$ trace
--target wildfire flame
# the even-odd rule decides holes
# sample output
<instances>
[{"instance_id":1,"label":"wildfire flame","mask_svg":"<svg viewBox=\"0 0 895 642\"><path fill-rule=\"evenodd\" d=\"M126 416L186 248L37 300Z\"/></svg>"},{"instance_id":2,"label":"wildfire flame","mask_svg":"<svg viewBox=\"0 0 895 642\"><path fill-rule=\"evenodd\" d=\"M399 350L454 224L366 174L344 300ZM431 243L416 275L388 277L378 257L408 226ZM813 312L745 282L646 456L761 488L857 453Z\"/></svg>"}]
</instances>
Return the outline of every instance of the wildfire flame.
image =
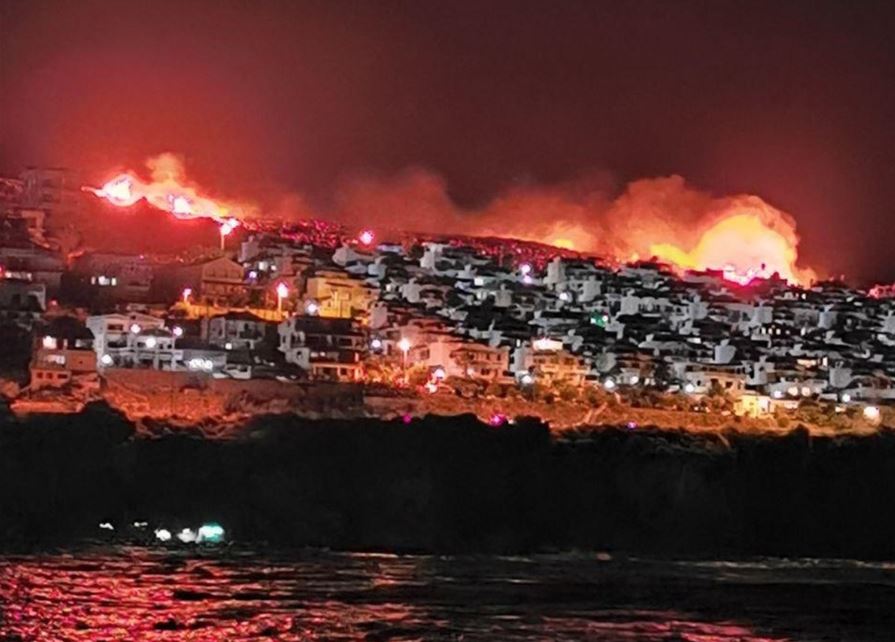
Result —
<instances>
[{"instance_id":1,"label":"wildfire flame","mask_svg":"<svg viewBox=\"0 0 895 642\"><path fill-rule=\"evenodd\" d=\"M315 211L302 202L301 217L357 221L388 226L401 219L414 226L411 231L510 237L550 244L556 247L626 261L655 257L679 269L718 270L731 281L743 284L775 274L790 282L806 285L816 278L812 270L797 266L799 239L793 219L756 196L717 198L688 186L680 175L629 182L623 193L614 197L604 184L577 183L515 188L498 196L481 209L465 210L452 203L442 178L417 169L386 181L367 179L352 182L339 191L334 211ZM221 227L222 239L242 220L254 214L254 208L210 198L186 178L178 157L166 153L147 162L151 175L147 181L130 172L117 175L99 188L83 188L117 207L128 207L143 199L155 207L183 219L202 217L215 220ZM361 245L371 245L375 238L369 229L361 231L357 238Z\"/></svg>"},{"instance_id":2,"label":"wildfire flame","mask_svg":"<svg viewBox=\"0 0 895 642\"><path fill-rule=\"evenodd\" d=\"M241 204L221 201L202 195L197 187L186 180L183 165L179 158L171 154L162 154L146 161L152 175L149 181L143 180L133 173L127 172L115 176L99 188L84 186L84 190L92 193L118 207L129 207L144 199L151 205L180 219L203 218L212 219L223 225L229 225L228 234L235 226L231 221L249 216L252 209Z\"/></svg>"},{"instance_id":3,"label":"wildfire flame","mask_svg":"<svg viewBox=\"0 0 895 642\"><path fill-rule=\"evenodd\" d=\"M561 249L574 250L576 249L576 245L573 239L561 237L559 238L555 238L550 240L549 244Z\"/></svg>"},{"instance_id":4,"label":"wildfire flame","mask_svg":"<svg viewBox=\"0 0 895 642\"><path fill-rule=\"evenodd\" d=\"M798 240L793 223L787 216L755 197L744 197L733 200L717 218L702 229L695 244L688 250L671 243L657 243L649 246L652 255L681 269L720 269L725 279L745 285L758 278L768 278L775 274L792 283L806 284L815 278L814 271L796 266Z\"/></svg>"}]
</instances>

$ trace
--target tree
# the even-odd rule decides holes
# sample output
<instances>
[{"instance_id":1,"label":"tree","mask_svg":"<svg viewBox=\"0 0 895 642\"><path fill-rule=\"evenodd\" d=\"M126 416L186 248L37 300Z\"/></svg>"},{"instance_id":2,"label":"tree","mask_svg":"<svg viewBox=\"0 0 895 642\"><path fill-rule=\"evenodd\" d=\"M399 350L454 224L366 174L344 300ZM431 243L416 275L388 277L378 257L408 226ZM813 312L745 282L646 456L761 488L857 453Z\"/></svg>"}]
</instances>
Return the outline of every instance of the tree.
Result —
<instances>
[{"instance_id":1,"label":"tree","mask_svg":"<svg viewBox=\"0 0 895 642\"><path fill-rule=\"evenodd\" d=\"M485 391L486 396L500 397L504 397L504 388L497 381L492 381L487 384Z\"/></svg>"},{"instance_id":2,"label":"tree","mask_svg":"<svg viewBox=\"0 0 895 642\"><path fill-rule=\"evenodd\" d=\"M584 398L592 407L596 407L603 403L604 399L601 393L596 387L591 385L592 386L586 386L584 390Z\"/></svg>"},{"instance_id":3,"label":"tree","mask_svg":"<svg viewBox=\"0 0 895 642\"><path fill-rule=\"evenodd\" d=\"M652 374L655 387L663 390L667 389L672 380L672 375L671 370L667 362L663 359L656 362Z\"/></svg>"},{"instance_id":4,"label":"tree","mask_svg":"<svg viewBox=\"0 0 895 642\"><path fill-rule=\"evenodd\" d=\"M68 224L57 232L54 239L59 248L59 251L68 268L76 256L76 252L81 246L82 239L79 231L74 225Z\"/></svg>"},{"instance_id":5,"label":"tree","mask_svg":"<svg viewBox=\"0 0 895 642\"><path fill-rule=\"evenodd\" d=\"M577 387L569 383L562 382L557 387L557 392L560 399L564 401L569 402L577 400L579 395L579 391Z\"/></svg>"}]
</instances>

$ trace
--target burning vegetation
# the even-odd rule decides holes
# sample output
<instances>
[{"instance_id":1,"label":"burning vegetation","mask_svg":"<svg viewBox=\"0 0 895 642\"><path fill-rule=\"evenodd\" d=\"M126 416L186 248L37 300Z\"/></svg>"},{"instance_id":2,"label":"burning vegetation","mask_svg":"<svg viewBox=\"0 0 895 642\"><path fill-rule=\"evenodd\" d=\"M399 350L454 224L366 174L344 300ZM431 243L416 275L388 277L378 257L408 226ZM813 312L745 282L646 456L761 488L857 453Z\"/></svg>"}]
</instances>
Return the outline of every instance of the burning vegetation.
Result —
<instances>
[{"instance_id":1,"label":"burning vegetation","mask_svg":"<svg viewBox=\"0 0 895 642\"><path fill-rule=\"evenodd\" d=\"M274 209L285 218L316 218L424 234L508 237L551 245L557 248L624 261L656 258L678 269L720 270L727 279L743 284L776 274L792 283L807 284L816 278L813 270L798 265L799 238L793 218L753 195L716 198L687 186L680 176L639 180L628 184L622 194L612 199L606 181L589 179L554 186L518 187L501 194L479 209L462 209L449 198L444 180L431 173L420 169L408 171L390 179L355 179L341 186L329 208L314 209L292 194ZM121 173L98 188L83 188L117 207L129 207L142 200L180 219L210 218L221 226L222 239L241 222L258 214L254 205L214 199L186 178L182 162L170 153L149 159L150 178L145 181L132 172ZM364 230L371 237L362 243L372 244L372 231ZM297 211L291 203L302 203Z\"/></svg>"},{"instance_id":2,"label":"burning vegetation","mask_svg":"<svg viewBox=\"0 0 895 642\"><path fill-rule=\"evenodd\" d=\"M187 180L182 161L174 154L164 154L148 159L147 166L150 171L150 179L146 182L132 172L119 173L99 188L84 186L85 190L119 207L129 207L144 199L155 208L168 212L180 219L205 218L213 219L231 231L238 220L249 216L255 212L255 208L246 204L215 199L200 193L200 188Z\"/></svg>"}]
</instances>

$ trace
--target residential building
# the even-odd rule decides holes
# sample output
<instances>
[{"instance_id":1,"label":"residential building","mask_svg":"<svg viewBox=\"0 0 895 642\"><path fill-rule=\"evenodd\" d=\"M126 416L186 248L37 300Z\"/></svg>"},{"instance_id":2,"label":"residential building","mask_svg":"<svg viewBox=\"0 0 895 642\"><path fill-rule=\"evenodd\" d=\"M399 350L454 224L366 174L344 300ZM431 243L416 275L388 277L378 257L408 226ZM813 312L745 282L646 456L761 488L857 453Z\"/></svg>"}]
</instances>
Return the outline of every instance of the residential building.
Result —
<instances>
[{"instance_id":1,"label":"residential building","mask_svg":"<svg viewBox=\"0 0 895 642\"><path fill-rule=\"evenodd\" d=\"M494 347L452 335L440 334L424 342L411 345L408 351L407 365L426 366L431 369L441 369L447 377L455 377L488 380L492 381L502 379L507 373L509 364L508 349L504 347Z\"/></svg>"},{"instance_id":2,"label":"residential building","mask_svg":"<svg viewBox=\"0 0 895 642\"><path fill-rule=\"evenodd\" d=\"M275 325L253 314L246 312L231 312L226 314L216 315L207 321L207 339L209 344L230 350L235 349L245 349L254 350L267 336L268 328L275 327Z\"/></svg>"},{"instance_id":3,"label":"residential building","mask_svg":"<svg viewBox=\"0 0 895 642\"><path fill-rule=\"evenodd\" d=\"M189 289L193 298L203 304L216 305L242 305L246 304L248 291L244 268L238 263L226 257L220 257L180 267L176 273L182 288Z\"/></svg>"},{"instance_id":4,"label":"residential building","mask_svg":"<svg viewBox=\"0 0 895 642\"><path fill-rule=\"evenodd\" d=\"M366 348L365 337L354 322L348 319L331 318L303 315L295 315L278 325L279 348L288 363L294 364L305 370L312 379L347 381L356 381L361 378L363 370L362 355Z\"/></svg>"},{"instance_id":5,"label":"residential building","mask_svg":"<svg viewBox=\"0 0 895 642\"><path fill-rule=\"evenodd\" d=\"M133 366L144 362L147 358L152 362L173 361L173 355L169 354L164 358L160 356L156 359L154 354L150 355L148 351L153 351L159 345L147 340L150 336L155 337L156 332L164 329L165 325L164 320L147 314L133 312L128 314L116 313L87 317L86 325L94 336L94 349L97 363L100 367ZM160 343L170 347L170 342L165 340ZM138 339L142 333L142 338Z\"/></svg>"},{"instance_id":6,"label":"residential building","mask_svg":"<svg viewBox=\"0 0 895 642\"><path fill-rule=\"evenodd\" d=\"M320 317L335 318L361 318L367 316L377 297L376 288L370 285L363 280L340 270L323 268L317 270L307 278L305 296L306 300L312 302L318 306L318 313Z\"/></svg>"},{"instance_id":7,"label":"residential building","mask_svg":"<svg viewBox=\"0 0 895 642\"><path fill-rule=\"evenodd\" d=\"M53 320L46 328L41 329L40 335L35 341L35 347L30 367L31 389L62 386L75 382L87 387L98 387L96 358L93 346L93 335L79 320L69 317L62 317Z\"/></svg>"},{"instance_id":8,"label":"residential building","mask_svg":"<svg viewBox=\"0 0 895 642\"><path fill-rule=\"evenodd\" d=\"M30 281L14 278L0 278L0 321L14 324L30 330L41 318L46 308L46 286L42 283L35 283Z\"/></svg>"},{"instance_id":9,"label":"residential building","mask_svg":"<svg viewBox=\"0 0 895 642\"><path fill-rule=\"evenodd\" d=\"M144 255L134 255L103 253L94 253L83 256L75 265L74 271L81 276L85 284L90 286L101 298L125 302L140 302L148 300L153 278L153 266Z\"/></svg>"}]
</instances>

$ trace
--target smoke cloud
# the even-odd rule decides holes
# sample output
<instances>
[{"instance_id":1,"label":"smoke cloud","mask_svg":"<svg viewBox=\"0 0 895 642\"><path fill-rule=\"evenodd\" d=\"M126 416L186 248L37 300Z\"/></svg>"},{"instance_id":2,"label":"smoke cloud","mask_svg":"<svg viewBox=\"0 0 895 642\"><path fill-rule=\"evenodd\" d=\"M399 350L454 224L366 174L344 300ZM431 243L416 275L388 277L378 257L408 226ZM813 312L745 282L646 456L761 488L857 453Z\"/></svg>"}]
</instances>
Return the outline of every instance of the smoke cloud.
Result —
<instances>
[{"instance_id":1,"label":"smoke cloud","mask_svg":"<svg viewBox=\"0 0 895 642\"><path fill-rule=\"evenodd\" d=\"M445 178L423 168L411 168L390 177L359 176L341 182L328 206L314 206L299 194L283 195L274 205L261 209L248 204L216 201L186 177L182 161L174 154L162 154L146 161L152 177L148 184L128 175L94 193L114 200L118 193L110 190L127 187L121 205L138 195L145 195L151 203L185 217L208 216L218 219L225 209L244 218L262 210L266 216L280 219L323 218L358 228L440 234L508 237L544 243L619 260L659 258L682 268L715 268L742 282L776 273L792 281L806 283L815 277L813 271L797 266L799 238L793 218L753 195L715 196L689 186L681 176L639 179L618 190L608 175L596 173L575 180L549 185L524 185L507 188L480 207L462 208L451 198ZM185 213L170 207L173 196L186 195Z\"/></svg>"},{"instance_id":2,"label":"smoke cloud","mask_svg":"<svg viewBox=\"0 0 895 642\"><path fill-rule=\"evenodd\" d=\"M756 276L768 276L775 272L789 280L806 283L816 277L813 271L797 266L799 238L793 218L754 195L714 196L689 186L681 175L642 179L627 184L620 192L606 175L595 174L559 184L517 186L504 190L480 208L461 208L451 198L444 178L421 168L411 168L391 177L362 177L345 181L335 194L331 208L312 209L297 196L294 215L320 217L359 227L414 231L422 233L509 237L551 244L620 260L659 258L683 268L720 268L744 283ZM291 214L289 206L279 208L280 214Z\"/></svg>"}]
</instances>

